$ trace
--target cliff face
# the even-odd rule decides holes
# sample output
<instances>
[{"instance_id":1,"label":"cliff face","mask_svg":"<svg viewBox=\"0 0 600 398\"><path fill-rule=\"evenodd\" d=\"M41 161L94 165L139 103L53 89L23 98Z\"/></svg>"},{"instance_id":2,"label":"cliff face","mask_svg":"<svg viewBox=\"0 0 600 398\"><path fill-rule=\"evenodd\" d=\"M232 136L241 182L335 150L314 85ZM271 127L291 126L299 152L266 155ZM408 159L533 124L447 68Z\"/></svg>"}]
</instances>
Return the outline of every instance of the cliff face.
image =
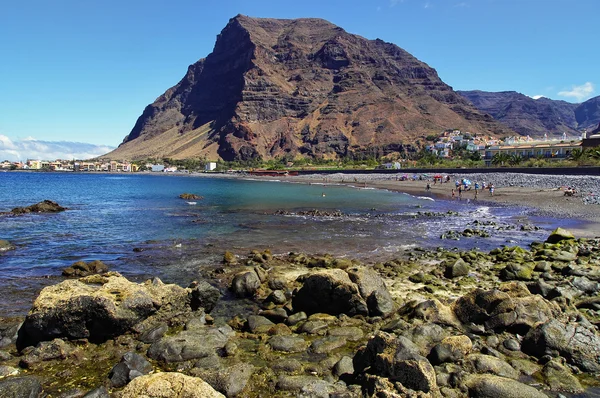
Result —
<instances>
[{"instance_id":1,"label":"cliff face","mask_svg":"<svg viewBox=\"0 0 600 398\"><path fill-rule=\"evenodd\" d=\"M527 96L513 91L505 92L458 91L482 112L488 113L508 127L522 135L529 135L533 137L540 137L546 134L550 136L559 136L565 132L570 135L579 135L583 130L592 128L600 122L600 97L593 98L581 104L575 104L563 101L541 98L536 100Z\"/></svg>"},{"instance_id":2,"label":"cliff face","mask_svg":"<svg viewBox=\"0 0 600 398\"><path fill-rule=\"evenodd\" d=\"M150 156L181 158L204 156L229 160L245 160L260 157L267 159L288 154L315 157L336 157L365 151L382 153L405 150L415 143L416 138L450 128L458 128L478 133L506 135L512 132L478 110L439 79L436 71L395 45L378 40L369 40L350 34L326 21L317 19L279 20L237 16L231 20L218 37L212 53L189 67L185 77L145 109L131 132L116 150L106 156L114 158L140 158Z\"/></svg>"}]
</instances>

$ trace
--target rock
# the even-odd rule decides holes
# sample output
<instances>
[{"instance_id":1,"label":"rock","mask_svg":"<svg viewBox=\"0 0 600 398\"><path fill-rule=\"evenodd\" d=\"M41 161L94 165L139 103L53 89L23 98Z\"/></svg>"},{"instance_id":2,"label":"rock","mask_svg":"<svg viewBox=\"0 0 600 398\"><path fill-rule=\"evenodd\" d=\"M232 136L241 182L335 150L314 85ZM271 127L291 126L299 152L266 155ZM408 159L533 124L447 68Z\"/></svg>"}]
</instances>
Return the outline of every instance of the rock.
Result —
<instances>
[{"instance_id":1,"label":"rock","mask_svg":"<svg viewBox=\"0 0 600 398\"><path fill-rule=\"evenodd\" d=\"M203 199L203 197L199 195L190 193L183 193L179 195L179 198L186 200L199 200Z\"/></svg>"},{"instance_id":2,"label":"rock","mask_svg":"<svg viewBox=\"0 0 600 398\"><path fill-rule=\"evenodd\" d=\"M350 279L345 271L338 269L329 269L314 273L304 279L302 288L297 293L293 299L293 308L297 311L303 311L309 314L321 312L333 315L346 314L351 316L356 315L368 315L368 309L366 303L359 293L358 288Z\"/></svg>"},{"instance_id":3,"label":"rock","mask_svg":"<svg viewBox=\"0 0 600 398\"><path fill-rule=\"evenodd\" d=\"M307 319L307 315L305 312L301 311L291 315L287 318L286 323L290 326L296 325L298 323Z\"/></svg>"},{"instance_id":4,"label":"rock","mask_svg":"<svg viewBox=\"0 0 600 398\"><path fill-rule=\"evenodd\" d=\"M344 375L352 375L354 372L354 368L352 358L347 356L343 356L334 366L332 372L337 378Z\"/></svg>"},{"instance_id":5,"label":"rock","mask_svg":"<svg viewBox=\"0 0 600 398\"><path fill-rule=\"evenodd\" d=\"M227 397L235 397L242 393L248 382L254 370L254 366L246 363L239 363L222 369L210 371L202 375L202 378L216 390L222 393Z\"/></svg>"},{"instance_id":6,"label":"rock","mask_svg":"<svg viewBox=\"0 0 600 398\"><path fill-rule=\"evenodd\" d=\"M546 395L532 387L512 379L491 375L476 375L470 377L465 384L468 388L469 392L469 397L476 398L548 398Z\"/></svg>"},{"instance_id":7,"label":"rock","mask_svg":"<svg viewBox=\"0 0 600 398\"><path fill-rule=\"evenodd\" d=\"M55 202L48 200L43 201L36 204L25 207L18 207L14 208L9 212L15 215L20 215L30 213L53 213L62 212L68 209L59 205Z\"/></svg>"},{"instance_id":8,"label":"rock","mask_svg":"<svg viewBox=\"0 0 600 398\"><path fill-rule=\"evenodd\" d=\"M560 391L578 394L583 393L584 391L577 378L572 374L570 370L555 360L551 360L543 366L541 373L544 379L544 382L549 386L552 391Z\"/></svg>"},{"instance_id":9,"label":"rock","mask_svg":"<svg viewBox=\"0 0 600 398\"><path fill-rule=\"evenodd\" d=\"M108 377L110 381L111 386L118 388L123 387L135 378L148 374L153 370L152 366L145 358L134 352L129 352L124 354L120 363L114 366L110 372Z\"/></svg>"},{"instance_id":10,"label":"rock","mask_svg":"<svg viewBox=\"0 0 600 398\"><path fill-rule=\"evenodd\" d=\"M278 378L276 386L277 390L292 391L300 391L304 387L320 380L315 376L293 376L283 375Z\"/></svg>"},{"instance_id":11,"label":"rock","mask_svg":"<svg viewBox=\"0 0 600 398\"><path fill-rule=\"evenodd\" d=\"M555 261L569 262L574 261L577 259L577 255L574 253L569 252L565 251L558 251L560 252L554 254L551 258Z\"/></svg>"},{"instance_id":12,"label":"rock","mask_svg":"<svg viewBox=\"0 0 600 398\"><path fill-rule=\"evenodd\" d=\"M286 295L285 294L282 290L275 290L267 297L266 302L271 302L277 305L281 305L286 303L287 299Z\"/></svg>"},{"instance_id":13,"label":"rock","mask_svg":"<svg viewBox=\"0 0 600 398\"><path fill-rule=\"evenodd\" d=\"M431 364L438 365L447 362L455 362L464 358L471 350L473 345L470 338L464 334L460 336L451 336L444 338L441 342L434 346L427 357Z\"/></svg>"},{"instance_id":14,"label":"rock","mask_svg":"<svg viewBox=\"0 0 600 398\"><path fill-rule=\"evenodd\" d=\"M466 276L470 273L470 268L468 264L460 258L451 262L447 262L445 266L444 276L447 278L454 278L462 276Z\"/></svg>"},{"instance_id":15,"label":"rock","mask_svg":"<svg viewBox=\"0 0 600 398\"><path fill-rule=\"evenodd\" d=\"M274 323L267 318L263 316L257 315L249 315L247 323L247 327L250 332L259 334L260 333L267 333L269 329L275 325Z\"/></svg>"},{"instance_id":16,"label":"rock","mask_svg":"<svg viewBox=\"0 0 600 398\"><path fill-rule=\"evenodd\" d=\"M351 281L357 285L361 296L366 300L367 305L370 316L387 316L396 310L396 306L383 280L376 271L371 268L364 267L360 268L354 268L346 270Z\"/></svg>"},{"instance_id":17,"label":"rock","mask_svg":"<svg viewBox=\"0 0 600 398\"><path fill-rule=\"evenodd\" d=\"M105 386L101 386L85 394L83 398L110 398L109 392L108 391Z\"/></svg>"},{"instance_id":18,"label":"rock","mask_svg":"<svg viewBox=\"0 0 600 398\"><path fill-rule=\"evenodd\" d=\"M274 336L269 339L268 343L274 351L290 352L304 352L310 344L301 337L295 336L285 336L277 335L279 336Z\"/></svg>"},{"instance_id":19,"label":"rock","mask_svg":"<svg viewBox=\"0 0 600 398\"><path fill-rule=\"evenodd\" d=\"M235 254L229 251L226 251L223 256L223 263L228 265L232 265L237 263L237 258Z\"/></svg>"},{"instance_id":20,"label":"rock","mask_svg":"<svg viewBox=\"0 0 600 398\"><path fill-rule=\"evenodd\" d=\"M0 381L0 396L3 398L34 398L43 397L42 387L38 379L33 376L24 376L22 377L11 377L1 380Z\"/></svg>"},{"instance_id":21,"label":"rock","mask_svg":"<svg viewBox=\"0 0 600 398\"><path fill-rule=\"evenodd\" d=\"M525 353L539 357L556 352L568 360L568 362L587 372L600 372L600 336L589 328L577 323L571 323L565 324L555 319L552 319L533 327L525 337L522 344L522 349Z\"/></svg>"},{"instance_id":22,"label":"rock","mask_svg":"<svg viewBox=\"0 0 600 398\"><path fill-rule=\"evenodd\" d=\"M63 276L72 277L82 277L91 275L96 274L100 274L108 272L108 266L101 261L95 260L87 263L83 261L76 262L69 267L63 269L62 274Z\"/></svg>"},{"instance_id":23,"label":"rock","mask_svg":"<svg viewBox=\"0 0 600 398\"><path fill-rule=\"evenodd\" d=\"M176 285L148 282L137 284L129 281L117 273L111 272L102 276L94 275L76 280L66 280L58 284L44 288L36 299L19 332L17 347L20 350L27 346L36 344L41 341L51 340L55 338L80 339L85 338L93 342L101 342L124 333L141 321L154 314L175 311L182 311L188 308L188 291Z\"/></svg>"},{"instance_id":24,"label":"rock","mask_svg":"<svg viewBox=\"0 0 600 398\"><path fill-rule=\"evenodd\" d=\"M237 297L252 297L257 291L261 287L261 282L258 276L254 270L246 271L236 275L233 280L231 285L231 289Z\"/></svg>"},{"instance_id":25,"label":"rock","mask_svg":"<svg viewBox=\"0 0 600 398\"><path fill-rule=\"evenodd\" d=\"M516 339L510 338L503 341L503 346L510 351L520 351L520 346L519 342Z\"/></svg>"},{"instance_id":26,"label":"rock","mask_svg":"<svg viewBox=\"0 0 600 398\"><path fill-rule=\"evenodd\" d=\"M15 250L15 246L9 242L10 241L0 239L0 253L11 250Z\"/></svg>"},{"instance_id":27,"label":"rock","mask_svg":"<svg viewBox=\"0 0 600 398\"><path fill-rule=\"evenodd\" d=\"M517 379L520 373L506 362L498 358L489 355L477 354L473 354L466 357L478 373L490 373L495 375L513 379Z\"/></svg>"},{"instance_id":28,"label":"rock","mask_svg":"<svg viewBox=\"0 0 600 398\"><path fill-rule=\"evenodd\" d=\"M397 381L406 387L418 391L429 392L437 389L436 376L435 371L427 359L421 356L418 347L408 339L402 336L396 338L392 335L384 332L378 332L369 341L365 347L359 349L353 360L355 371L359 373L370 367L370 372L387 378L391 381Z\"/></svg>"},{"instance_id":29,"label":"rock","mask_svg":"<svg viewBox=\"0 0 600 398\"><path fill-rule=\"evenodd\" d=\"M451 308L443 304L436 299L432 299L419 302L412 302L406 305L402 310L402 312L408 313L411 318L421 319L425 321L448 326L459 327L460 323L459 320Z\"/></svg>"},{"instance_id":30,"label":"rock","mask_svg":"<svg viewBox=\"0 0 600 398\"><path fill-rule=\"evenodd\" d=\"M205 281L201 281L190 291L190 302L191 308L195 311L199 309L199 308L203 308L206 313L210 313L215 306L217 302L220 298L221 294L218 288L214 287Z\"/></svg>"},{"instance_id":31,"label":"rock","mask_svg":"<svg viewBox=\"0 0 600 398\"><path fill-rule=\"evenodd\" d=\"M326 332L330 336L334 336L343 337L349 341L357 341L363 338L364 334L362 330L358 327L354 326L344 326L331 328Z\"/></svg>"},{"instance_id":32,"label":"rock","mask_svg":"<svg viewBox=\"0 0 600 398\"><path fill-rule=\"evenodd\" d=\"M41 342L32 350L23 357L20 362L20 366L27 368L31 368L33 365L43 361L47 361L57 359L65 359L74 349L60 339L55 339L50 342Z\"/></svg>"},{"instance_id":33,"label":"rock","mask_svg":"<svg viewBox=\"0 0 600 398\"><path fill-rule=\"evenodd\" d=\"M584 293L592 295L600 291L600 282L591 282L588 278L584 277L575 277L572 282L573 286Z\"/></svg>"},{"instance_id":34,"label":"rock","mask_svg":"<svg viewBox=\"0 0 600 398\"><path fill-rule=\"evenodd\" d=\"M253 268L261 283L264 283L268 281L268 272L261 266L256 266ZM264 256L260 255L262 256L260 258L264 260Z\"/></svg>"},{"instance_id":35,"label":"rock","mask_svg":"<svg viewBox=\"0 0 600 398\"><path fill-rule=\"evenodd\" d=\"M276 308L272 310L265 310L260 312L260 315L265 317L273 322L278 323L280 323L285 322L288 316L286 310L282 308Z\"/></svg>"},{"instance_id":36,"label":"rock","mask_svg":"<svg viewBox=\"0 0 600 398\"><path fill-rule=\"evenodd\" d=\"M552 244L560 242L566 240L574 240L575 236L570 232L564 229L559 227L552 232L546 240L546 243L552 243Z\"/></svg>"},{"instance_id":37,"label":"rock","mask_svg":"<svg viewBox=\"0 0 600 398\"><path fill-rule=\"evenodd\" d=\"M130 382L121 393L120 398L167 398L221 398L225 396L218 392L206 382L199 378L184 375L180 373L168 372L163 372L139 377Z\"/></svg>"},{"instance_id":38,"label":"rock","mask_svg":"<svg viewBox=\"0 0 600 398\"><path fill-rule=\"evenodd\" d=\"M224 348L229 339L234 333L232 329L228 326L220 327L206 327L202 329L196 329L189 331L184 331L172 336L164 337L150 346L147 353L148 357L167 363L177 362L208 357L214 355L219 350Z\"/></svg>"},{"instance_id":39,"label":"rock","mask_svg":"<svg viewBox=\"0 0 600 398\"><path fill-rule=\"evenodd\" d=\"M153 343L157 341L164 336L164 335L168 330L168 326L165 322L151 327L145 331L139 336L138 340L139 340L145 343Z\"/></svg>"},{"instance_id":40,"label":"rock","mask_svg":"<svg viewBox=\"0 0 600 398\"><path fill-rule=\"evenodd\" d=\"M329 353L334 350L344 346L346 343L346 339L342 337L337 337L327 336L329 337L324 337L313 341L310 347L310 352L317 354L322 354Z\"/></svg>"},{"instance_id":41,"label":"rock","mask_svg":"<svg viewBox=\"0 0 600 398\"><path fill-rule=\"evenodd\" d=\"M509 263L505 268L500 271L500 277L504 280L516 280L527 281L533 278L534 263Z\"/></svg>"},{"instance_id":42,"label":"rock","mask_svg":"<svg viewBox=\"0 0 600 398\"><path fill-rule=\"evenodd\" d=\"M0 365L0 379L9 376L14 376L18 374L20 369L9 366Z\"/></svg>"}]
</instances>

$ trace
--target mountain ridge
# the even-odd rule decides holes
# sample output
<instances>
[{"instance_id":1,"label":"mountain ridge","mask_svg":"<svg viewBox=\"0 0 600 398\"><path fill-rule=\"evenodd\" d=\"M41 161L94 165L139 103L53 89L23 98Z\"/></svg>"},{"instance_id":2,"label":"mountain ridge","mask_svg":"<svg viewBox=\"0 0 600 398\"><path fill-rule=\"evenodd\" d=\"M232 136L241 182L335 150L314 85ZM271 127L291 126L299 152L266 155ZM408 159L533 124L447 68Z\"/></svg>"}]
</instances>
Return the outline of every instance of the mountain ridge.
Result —
<instances>
[{"instance_id":1,"label":"mountain ridge","mask_svg":"<svg viewBox=\"0 0 600 398\"><path fill-rule=\"evenodd\" d=\"M116 150L105 156L111 158L171 157L176 158L201 157L230 160L266 159L285 156L337 158L365 152L381 154L414 150L417 139L448 128L458 128L484 134L509 135L512 131L478 110L439 78L435 70L396 45L379 40L370 40L354 35L322 19L310 18L291 20L254 18L238 15L230 20L218 36L212 53L189 66L184 77L144 109L130 133Z\"/></svg>"}]
</instances>

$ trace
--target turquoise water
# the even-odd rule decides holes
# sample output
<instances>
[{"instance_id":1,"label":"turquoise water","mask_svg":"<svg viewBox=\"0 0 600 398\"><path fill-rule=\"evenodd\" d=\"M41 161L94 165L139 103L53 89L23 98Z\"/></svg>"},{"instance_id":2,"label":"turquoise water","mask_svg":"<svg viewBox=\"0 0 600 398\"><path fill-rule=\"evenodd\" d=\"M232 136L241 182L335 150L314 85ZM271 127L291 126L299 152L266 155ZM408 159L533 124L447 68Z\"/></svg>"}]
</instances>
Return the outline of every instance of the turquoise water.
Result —
<instances>
[{"instance_id":1,"label":"turquoise water","mask_svg":"<svg viewBox=\"0 0 600 398\"><path fill-rule=\"evenodd\" d=\"M517 233L513 230L495 232L490 239L439 240L440 234L450 229L462 229L473 220L492 220L503 225L514 225L531 221L525 209L494 207L472 203L435 200L388 191L329 185L313 185L207 177L138 174L134 175L0 172L0 212L50 199L70 210L57 214L33 214L16 217L0 216L0 239L8 240L17 246L16 250L0 254L0 315L25 312L40 287L61 280L61 269L77 261L104 260L112 269L132 277L159 276L165 280L185 284L194 279L205 264L217 264L226 249L242 255L255 248L270 248L275 254L296 251L312 253L328 253L371 261L392 257L405 248L415 246L478 247L486 249L510 242L524 245L543 238L554 225L552 220L532 220L544 228L537 232ZM277 209L295 212L309 209L340 210L346 217L313 217L273 214ZM449 210L458 211L460 215L455 217L416 217L418 211L445 212ZM193 205L177 197L184 191L204 196Z\"/></svg>"}]
</instances>

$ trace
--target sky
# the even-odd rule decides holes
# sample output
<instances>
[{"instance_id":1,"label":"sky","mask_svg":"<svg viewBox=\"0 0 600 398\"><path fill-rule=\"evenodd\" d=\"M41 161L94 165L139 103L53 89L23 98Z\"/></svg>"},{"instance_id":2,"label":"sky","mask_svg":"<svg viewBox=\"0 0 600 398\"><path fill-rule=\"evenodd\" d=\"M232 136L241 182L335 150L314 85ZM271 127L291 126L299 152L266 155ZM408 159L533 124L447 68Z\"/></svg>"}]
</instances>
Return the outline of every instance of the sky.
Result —
<instances>
[{"instance_id":1,"label":"sky","mask_svg":"<svg viewBox=\"0 0 600 398\"><path fill-rule=\"evenodd\" d=\"M0 3L0 160L24 160L32 154L44 156L43 146L52 155L102 154L119 145L132 128L145 107L184 76L188 66L211 52L218 34L232 17L241 14L257 17L282 18L316 17L326 19L352 33L371 39L377 38L396 44L437 70L442 80L456 90L517 91L535 98L541 96L578 103L600 94L600 57L596 19L600 9L599 0L268 0L6 0Z\"/></svg>"}]
</instances>

